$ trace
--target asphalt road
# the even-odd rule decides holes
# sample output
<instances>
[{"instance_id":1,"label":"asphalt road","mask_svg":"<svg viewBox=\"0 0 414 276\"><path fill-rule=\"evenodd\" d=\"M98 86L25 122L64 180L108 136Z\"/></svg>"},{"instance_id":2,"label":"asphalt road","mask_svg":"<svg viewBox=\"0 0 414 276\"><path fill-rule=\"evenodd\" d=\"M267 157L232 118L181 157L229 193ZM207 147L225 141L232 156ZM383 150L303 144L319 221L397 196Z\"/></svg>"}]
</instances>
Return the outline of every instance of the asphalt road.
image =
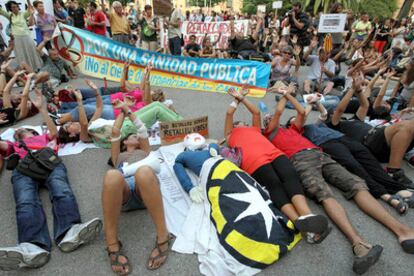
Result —
<instances>
[{"instance_id":1,"label":"asphalt road","mask_svg":"<svg viewBox=\"0 0 414 276\"><path fill-rule=\"evenodd\" d=\"M351 275L353 257L350 244L335 226L332 232L321 245L310 245L302 241L286 256L276 263L264 270L261 275ZM171 253L166 264L158 270L153 272L146 270L145 263L155 240L154 228L147 211L137 211L122 214L120 222L120 238L133 266L133 275L199 275L197 256ZM71 184L77 199L83 221L102 216L100 193L104 174L108 168L106 161L110 155L109 150L93 149L77 155L63 158L68 170ZM413 275L414 267L414 257L404 253L392 233L361 212L352 201L347 201L335 190L338 199L348 212L351 221L360 234L370 243L384 245L384 251L380 260L366 275ZM22 270L18 272L0 272L0 275L112 275L105 249L103 232L94 242L69 254L60 252L56 247L53 248L50 262L43 267L35 270ZM173 101L177 111L186 118L209 115L210 138L222 139L226 108L231 101L229 95L203 92L164 89ZM17 233L15 215L15 206L10 179L11 175L9 171L2 171L0 177L0 246L14 246L17 241ZM40 193L48 220L50 232L53 233L53 220L47 190L42 189ZM275 107L274 95L270 94L261 100L251 99L256 105L262 100L271 109ZM398 219L414 228L414 209L409 214ZM242 120L251 120L246 108L239 108L235 118ZM39 115L24 121L19 124L41 124L41 119ZM323 213L323 209L312 202L310 207L317 213ZM405 164L404 168L409 176L414 179L414 171ZM288 109L282 119L282 123L295 113ZM73 87L83 87L84 83L80 79L72 82ZM393 215L398 216L395 211L382 203ZM314 120L316 114L311 114Z\"/></svg>"}]
</instances>

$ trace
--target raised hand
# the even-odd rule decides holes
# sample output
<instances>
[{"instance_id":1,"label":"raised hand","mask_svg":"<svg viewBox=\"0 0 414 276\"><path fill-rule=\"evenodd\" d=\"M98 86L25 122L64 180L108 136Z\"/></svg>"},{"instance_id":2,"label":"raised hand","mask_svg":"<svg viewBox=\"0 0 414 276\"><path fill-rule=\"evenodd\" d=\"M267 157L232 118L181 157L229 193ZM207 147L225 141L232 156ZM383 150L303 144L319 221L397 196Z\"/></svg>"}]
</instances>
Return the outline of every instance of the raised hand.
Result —
<instances>
[{"instance_id":1,"label":"raised hand","mask_svg":"<svg viewBox=\"0 0 414 276\"><path fill-rule=\"evenodd\" d=\"M297 35L293 35L293 37L291 39L292 44L295 45L296 45L298 40L298 36Z\"/></svg>"},{"instance_id":2,"label":"raised hand","mask_svg":"<svg viewBox=\"0 0 414 276\"><path fill-rule=\"evenodd\" d=\"M233 88L229 88L227 92L229 94L233 97L238 100L241 100L243 96L237 91Z\"/></svg>"},{"instance_id":3,"label":"raised hand","mask_svg":"<svg viewBox=\"0 0 414 276\"><path fill-rule=\"evenodd\" d=\"M12 59L10 59L2 63L0 67L2 71L5 71L9 66L12 61Z\"/></svg>"},{"instance_id":4,"label":"raised hand","mask_svg":"<svg viewBox=\"0 0 414 276\"><path fill-rule=\"evenodd\" d=\"M316 48L318 45L318 38L315 36L314 36L311 41L310 46L312 48Z\"/></svg>"},{"instance_id":5,"label":"raised hand","mask_svg":"<svg viewBox=\"0 0 414 276\"><path fill-rule=\"evenodd\" d=\"M42 93L40 89L35 88L34 91L35 92L33 96L31 97L31 101L33 105L35 105L36 108L41 109L44 105L44 101Z\"/></svg>"},{"instance_id":6,"label":"raised hand","mask_svg":"<svg viewBox=\"0 0 414 276\"><path fill-rule=\"evenodd\" d=\"M396 73L395 69L391 69L386 75L387 78L389 78L393 77Z\"/></svg>"},{"instance_id":7,"label":"raised hand","mask_svg":"<svg viewBox=\"0 0 414 276\"><path fill-rule=\"evenodd\" d=\"M355 73L357 74L353 74L352 79L353 79L352 88L355 90L353 91L357 93L361 92L362 88L363 79L359 76L359 74Z\"/></svg>"},{"instance_id":8,"label":"raised hand","mask_svg":"<svg viewBox=\"0 0 414 276\"><path fill-rule=\"evenodd\" d=\"M89 87L95 90L99 90L98 89L95 83L88 79L86 79L85 82Z\"/></svg>"},{"instance_id":9,"label":"raised hand","mask_svg":"<svg viewBox=\"0 0 414 276\"><path fill-rule=\"evenodd\" d=\"M77 89L73 91L73 92L75 96L77 101L80 102L84 99L83 98L82 94L80 90Z\"/></svg>"},{"instance_id":10,"label":"raised hand","mask_svg":"<svg viewBox=\"0 0 414 276\"><path fill-rule=\"evenodd\" d=\"M119 99L115 99L112 103L113 107L117 109L121 109L125 107L127 107L127 106L124 102Z\"/></svg>"},{"instance_id":11,"label":"raised hand","mask_svg":"<svg viewBox=\"0 0 414 276\"><path fill-rule=\"evenodd\" d=\"M248 84L243 84L242 89L241 87L240 93L242 96L243 97L244 97L249 94L250 91L249 88Z\"/></svg>"},{"instance_id":12,"label":"raised hand","mask_svg":"<svg viewBox=\"0 0 414 276\"><path fill-rule=\"evenodd\" d=\"M14 75L15 76L17 77L22 76L24 75L26 71L24 70L18 70L20 71L16 71Z\"/></svg>"},{"instance_id":13,"label":"raised hand","mask_svg":"<svg viewBox=\"0 0 414 276\"><path fill-rule=\"evenodd\" d=\"M9 122L9 120L7 120L7 114L2 112L0 112L0 124L4 124Z\"/></svg>"},{"instance_id":14,"label":"raised hand","mask_svg":"<svg viewBox=\"0 0 414 276\"><path fill-rule=\"evenodd\" d=\"M299 56L302 50L302 49L299 45L295 45L294 47L294 51L293 52L295 56Z\"/></svg>"}]
</instances>

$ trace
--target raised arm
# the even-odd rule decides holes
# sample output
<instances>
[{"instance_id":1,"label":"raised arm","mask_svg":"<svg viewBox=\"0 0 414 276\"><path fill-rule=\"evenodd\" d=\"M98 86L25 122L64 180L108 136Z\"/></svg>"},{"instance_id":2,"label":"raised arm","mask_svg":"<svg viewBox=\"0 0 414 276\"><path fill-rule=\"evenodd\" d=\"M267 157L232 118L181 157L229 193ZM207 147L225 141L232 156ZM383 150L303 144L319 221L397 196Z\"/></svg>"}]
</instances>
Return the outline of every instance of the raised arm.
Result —
<instances>
[{"instance_id":1,"label":"raised arm","mask_svg":"<svg viewBox=\"0 0 414 276\"><path fill-rule=\"evenodd\" d=\"M20 76L24 75L25 71L23 70L19 70L21 71L17 71L14 75L9 81L4 88L3 95L3 107L5 108L9 108L13 107L11 101L11 95L10 97L11 90L16 81ZM1 77L5 77L3 73Z\"/></svg>"},{"instance_id":2,"label":"raised arm","mask_svg":"<svg viewBox=\"0 0 414 276\"><path fill-rule=\"evenodd\" d=\"M338 125L341 119L341 117L345 111L351 99L354 94L354 89L352 88L350 88L341 100L335 110L332 116L331 123L334 125Z\"/></svg>"},{"instance_id":3,"label":"raised arm","mask_svg":"<svg viewBox=\"0 0 414 276\"><path fill-rule=\"evenodd\" d=\"M372 90L379 77L388 69L386 68L381 68L373 78L371 79L366 88L363 92L363 93L367 98L371 97Z\"/></svg>"},{"instance_id":4,"label":"raised arm","mask_svg":"<svg viewBox=\"0 0 414 276\"><path fill-rule=\"evenodd\" d=\"M285 109L286 104L288 100L287 97L291 95L288 95L293 92L295 88L294 87L293 85L290 85L286 90L282 92L283 96L279 100L276 106L274 115L268 125L266 131L270 133L273 132L279 128L280 123L280 119Z\"/></svg>"},{"instance_id":5,"label":"raised arm","mask_svg":"<svg viewBox=\"0 0 414 276\"><path fill-rule=\"evenodd\" d=\"M285 98L291 102L295 108L297 112L297 117L294 123L296 127L298 130L302 129L304 124L305 124L306 118L306 111L304 107L298 102L296 98L291 95L294 91L293 89L295 89L293 85L292 84L289 90L287 91L290 91L285 94Z\"/></svg>"},{"instance_id":6,"label":"raised arm","mask_svg":"<svg viewBox=\"0 0 414 276\"><path fill-rule=\"evenodd\" d=\"M127 92L132 89L131 85L129 84L128 79L129 67L131 63L131 61L129 61L124 63L123 71L122 72L120 82L122 92Z\"/></svg>"},{"instance_id":7,"label":"raised arm","mask_svg":"<svg viewBox=\"0 0 414 276\"><path fill-rule=\"evenodd\" d=\"M359 77L353 80L353 90L359 101L359 107L355 115L362 121L364 121L369 109L369 105L368 98L362 92L362 85L363 79Z\"/></svg>"},{"instance_id":8,"label":"raised arm","mask_svg":"<svg viewBox=\"0 0 414 276\"><path fill-rule=\"evenodd\" d=\"M252 114L252 126L260 128L261 127L261 123L260 112L258 108L244 97L248 94L249 94L249 90L247 85L243 85L243 86L240 91L240 92L234 90L229 90L229 92L239 103L243 103L251 114Z\"/></svg>"},{"instance_id":9,"label":"raised arm","mask_svg":"<svg viewBox=\"0 0 414 276\"><path fill-rule=\"evenodd\" d=\"M152 68L152 67L151 63L148 63L147 66L144 71L144 75L142 80L141 83L141 89L144 93L143 100L146 105L151 104L152 102L151 90L150 81L150 75Z\"/></svg>"},{"instance_id":10,"label":"raised arm","mask_svg":"<svg viewBox=\"0 0 414 276\"><path fill-rule=\"evenodd\" d=\"M92 89L95 91L96 103L96 110L91 119L89 120L92 121L93 121L101 117L103 110L103 101L98 88L97 87L93 82L89 80L85 80L86 84Z\"/></svg>"},{"instance_id":11,"label":"raised arm","mask_svg":"<svg viewBox=\"0 0 414 276\"><path fill-rule=\"evenodd\" d=\"M50 37L43 37L43 41L36 47L36 49L38 53L42 58L43 54L44 56L43 49L45 46L51 39Z\"/></svg>"},{"instance_id":12,"label":"raised arm","mask_svg":"<svg viewBox=\"0 0 414 276\"><path fill-rule=\"evenodd\" d=\"M121 130L125 117L125 116L124 112L120 112L116 119L112 128L111 141L111 158L113 166L116 166L119 157L121 145Z\"/></svg>"},{"instance_id":13,"label":"raised arm","mask_svg":"<svg viewBox=\"0 0 414 276\"><path fill-rule=\"evenodd\" d=\"M307 60L309 56L316 47L317 47L318 43L317 37L313 37L307 51L304 54L303 59L306 60Z\"/></svg>"},{"instance_id":14,"label":"raised arm","mask_svg":"<svg viewBox=\"0 0 414 276\"><path fill-rule=\"evenodd\" d=\"M49 133L48 132L49 140L52 140L56 138L58 133L57 128L55 124L50 117L49 117L47 108L47 104L43 96L41 91L39 89L35 88L35 94L31 101L39 110L39 112L43 118L43 122L46 123Z\"/></svg>"},{"instance_id":15,"label":"raised arm","mask_svg":"<svg viewBox=\"0 0 414 276\"><path fill-rule=\"evenodd\" d=\"M386 77L385 81L381 87L380 91L375 99L373 106L373 108L376 108L381 107L382 102L388 87L389 83L391 79L395 74L397 72L393 71L390 71L386 76Z\"/></svg>"},{"instance_id":16,"label":"raised arm","mask_svg":"<svg viewBox=\"0 0 414 276\"><path fill-rule=\"evenodd\" d=\"M294 47L294 51L293 51L295 58L295 74L298 74L301 64L300 54L302 50L302 49L299 45L295 45Z\"/></svg>"},{"instance_id":17,"label":"raised arm","mask_svg":"<svg viewBox=\"0 0 414 276\"><path fill-rule=\"evenodd\" d=\"M27 106L29 94L30 90L29 90L32 79L34 77L35 73L32 73L28 74L21 98L21 101L18 108L20 111L19 115L17 119L17 120L21 120L27 117L28 113L28 106Z\"/></svg>"},{"instance_id":18,"label":"raised arm","mask_svg":"<svg viewBox=\"0 0 414 276\"><path fill-rule=\"evenodd\" d=\"M78 105L79 120L80 126L80 140L84 142L90 142L90 139L88 133L88 121L86 113L83 106L83 99L82 94L80 90L74 90L74 92Z\"/></svg>"}]
</instances>

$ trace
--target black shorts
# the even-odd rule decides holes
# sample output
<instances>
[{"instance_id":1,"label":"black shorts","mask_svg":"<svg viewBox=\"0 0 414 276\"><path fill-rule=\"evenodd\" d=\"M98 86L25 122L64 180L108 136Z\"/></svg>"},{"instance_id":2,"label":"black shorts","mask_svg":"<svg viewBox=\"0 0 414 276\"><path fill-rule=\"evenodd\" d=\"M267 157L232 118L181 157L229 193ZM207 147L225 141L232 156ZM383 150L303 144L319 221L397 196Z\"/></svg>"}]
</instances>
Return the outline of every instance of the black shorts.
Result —
<instances>
[{"instance_id":1,"label":"black shorts","mask_svg":"<svg viewBox=\"0 0 414 276\"><path fill-rule=\"evenodd\" d=\"M364 143L362 143L370 149L370 150L378 160L380 162L385 163L389 161L390 152L390 148L388 144L387 143L385 135L385 128L387 127L376 127L378 128L373 128L367 135L364 139Z\"/></svg>"}]
</instances>

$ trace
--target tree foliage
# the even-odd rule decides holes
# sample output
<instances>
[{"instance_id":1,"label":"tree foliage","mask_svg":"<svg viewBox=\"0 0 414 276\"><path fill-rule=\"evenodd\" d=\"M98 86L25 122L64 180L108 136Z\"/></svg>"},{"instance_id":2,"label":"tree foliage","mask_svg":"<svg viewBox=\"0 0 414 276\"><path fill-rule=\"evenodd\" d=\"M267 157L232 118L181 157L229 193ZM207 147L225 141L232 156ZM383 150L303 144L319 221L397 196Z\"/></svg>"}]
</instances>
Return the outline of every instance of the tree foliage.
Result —
<instances>
[{"instance_id":1,"label":"tree foliage","mask_svg":"<svg viewBox=\"0 0 414 276\"><path fill-rule=\"evenodd\" d=\"M302 3L305 9L314 13L315 14L321 11L327 13L332 5L335 3L341 3L345 9L350 9L357 13L362 11L366 11L371 16L377 16L382 18L387 17L391 17L393 13L397 8L397 0L297 0ZM265 4L266 6L266 11L272 11L272 4L274 0L251 0L249 1L244 1L244 3L242 11L246 13L253 14L257 12L257 6ZM291 8L292 2L296 2L296 0L286 1L284 0L282 9L278 13L282 14Z\"/></svg>"}]
</instances>

